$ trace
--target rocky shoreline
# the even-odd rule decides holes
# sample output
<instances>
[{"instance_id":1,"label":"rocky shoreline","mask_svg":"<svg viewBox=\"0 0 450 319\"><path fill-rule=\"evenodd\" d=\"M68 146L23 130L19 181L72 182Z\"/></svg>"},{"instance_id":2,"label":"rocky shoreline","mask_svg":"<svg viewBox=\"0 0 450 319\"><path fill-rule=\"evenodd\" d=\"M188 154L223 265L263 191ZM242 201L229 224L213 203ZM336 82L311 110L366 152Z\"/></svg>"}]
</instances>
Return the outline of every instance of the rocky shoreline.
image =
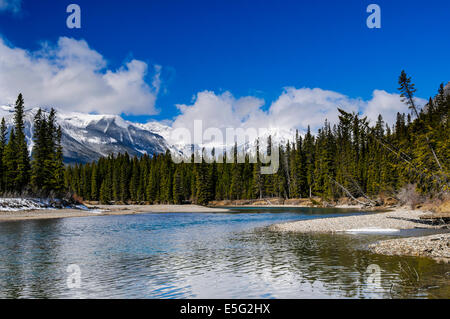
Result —
<instances>
[{"instance_id":1,"label":"rocky shoreline","mask_svg":"<svg viewBox=\"0 0 450 319\"><path fill-rule=\"evenodd\" d=\"M399 208L389 212L350 216L318 219L276 224L267 228L271 231L282 232L315 233L378 233L380 234L410 229L429 229L444 230L449 229L448 224L422 219L424 212L422 211ZM375 253L389 255L404 255L429 257L439 261L450 262L450 232L442 234L418 237L401 238L382 241L369 245L368 249Z\"/></svg>"},{"instance_id":2,"label":"rocky shoreline","mask_svg":"<svg viewBox=\"0 0 450 319\"><path fill-rule=\"evenodd\" d=\"M387 240L382 241L369 245L368 249L377 254L390 255L403 255L416 256L429 257L442 262L450 263L450 233L444 233L446 234L441 234L419 237L403 238Z\"/></svg>"},{"instance_id":3,"label":"rocky shoreline","mask_svg":"<svg viewBox=\"0 0 450 319\"><path fill-rule=\"evenodd\" d=\"M312 232L333 233L350 231L356 229L397 229L395 230L422 228L430 229L443 227L440 225L436 225L431 222L424 220L420 218L425 212L403 208L399 208L392 211L369 214L365 214L342 217L326 218L276 224L269 227L271 231L292 232Z\"/></svg>"}]
</instances>

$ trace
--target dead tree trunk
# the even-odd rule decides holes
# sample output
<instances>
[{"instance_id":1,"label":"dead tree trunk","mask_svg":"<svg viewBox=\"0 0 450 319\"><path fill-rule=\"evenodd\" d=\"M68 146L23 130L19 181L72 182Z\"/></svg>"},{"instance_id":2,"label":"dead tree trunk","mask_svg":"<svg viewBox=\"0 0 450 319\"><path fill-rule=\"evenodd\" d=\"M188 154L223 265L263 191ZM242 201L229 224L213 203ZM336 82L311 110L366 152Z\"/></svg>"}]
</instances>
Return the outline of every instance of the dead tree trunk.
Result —
<instances>
[{"instance_id":1,"label":"dead tree trunk","mask_svg":"<svg viewBox=\"0 0 450 319\"><path fill-rule=\"evenodd\" d=\"M352 178L351 179L352 183L354 184L363 197L369 201L372 205L376 205L376 202L369 198L363 191L359 184Z\"/></svg>"},{"instance_id":2,"label":"dead tree trunk","mask_svg":"<svg viewBox=\"0 0 450 319\"><path fill-rule=\"evenodd\" d=\"M359 200L352 195L345 187L329 176L328 176L330 180L340 187L345 193L355 201L360 204L366 206L370 206L370 203L365 203Z\"/></svg>"}]
</instances>

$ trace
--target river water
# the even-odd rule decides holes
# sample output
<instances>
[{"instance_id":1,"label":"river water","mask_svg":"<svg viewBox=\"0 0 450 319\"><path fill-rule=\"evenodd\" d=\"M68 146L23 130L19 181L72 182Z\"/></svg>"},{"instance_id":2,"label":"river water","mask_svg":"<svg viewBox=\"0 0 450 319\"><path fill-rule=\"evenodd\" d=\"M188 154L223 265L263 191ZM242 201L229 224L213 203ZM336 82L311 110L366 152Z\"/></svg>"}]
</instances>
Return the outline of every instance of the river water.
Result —
<instances>
[{"instance_id":1,"label":"river water","mask_svg":"<svg viewBox=\"0 0 450 319\"><path fill-rule=\"evenodd\" d=\"M353 234L284 234L269 232L266 227L275 223L305 219L326 218L360 213L346 210L305 208L242 208L233 213L174 213L35 220L0 223L0 298L450 298L450 265L426 258L404 257L390 257L373 254L364 249L365 245L380 239L391 238L395 235ZM413 232L400 235L417 235Z\"/></svg>"}]
</instances>

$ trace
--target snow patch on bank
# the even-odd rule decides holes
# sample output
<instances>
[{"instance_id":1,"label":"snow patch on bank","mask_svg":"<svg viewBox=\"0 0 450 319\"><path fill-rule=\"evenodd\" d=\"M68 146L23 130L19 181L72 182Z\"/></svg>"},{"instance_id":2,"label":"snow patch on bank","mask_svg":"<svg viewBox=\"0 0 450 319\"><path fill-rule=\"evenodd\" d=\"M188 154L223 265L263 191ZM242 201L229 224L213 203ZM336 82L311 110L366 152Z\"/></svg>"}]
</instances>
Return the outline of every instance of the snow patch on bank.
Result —
<instances>
[{"instance_id":1,"label":"snow patch on bank","mask_svg":"<svg viewBox=\"0 0 450 319\"><path fill-rule=\"evenodd\" d=\"M47 204L39 200L19 198L0 198L0 211L16 211L31 210L35 210L48 209Z\"/></svg>"},{"instance_id":2,"label":"snow patch on bank","mask_svg":"<svg viewBox=\"0 0 450 319\"><path fill-rule=\"evenodd\" d=\"M387 228L367 227L369 228L362 228L345 230L345 232L350 233L395 233L400 231L399 229Z\"/></svg>"},{"instance_id":3,"label":"snow patch on bank","mask_svg":"<svg viewBox=\"0 0 450 319\"><path fill-rule=\"evenodd\" d=\"M96 214L100 214L104 211L100 210L92 210L82 204L76 205L63 204L63 202L58 200L43 199L33 198L0 198L0 212L15 212L35 210L45 210L68 209L77 209L85 211L91 213Z\"/></svg>"}]
</instances>

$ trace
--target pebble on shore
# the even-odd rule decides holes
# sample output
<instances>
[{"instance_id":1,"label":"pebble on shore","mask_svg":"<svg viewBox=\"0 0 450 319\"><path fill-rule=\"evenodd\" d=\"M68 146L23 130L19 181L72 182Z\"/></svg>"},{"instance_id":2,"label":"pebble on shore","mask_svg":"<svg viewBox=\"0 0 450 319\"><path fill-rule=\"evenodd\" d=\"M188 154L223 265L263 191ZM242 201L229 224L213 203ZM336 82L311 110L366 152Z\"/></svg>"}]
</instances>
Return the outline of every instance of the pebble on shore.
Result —
<instances>
[{"instance_id":1,"label":"pebble on shore","mask_svg":"<svg viewBox=\"0 0 450 319\"><path fill-rule=\"evenodd\" d=\"M449 263L450 261L450 233L441 234L419 237L405 238L386 240L369 245L369 250L373 251L374 253L386 255L404 255L428 257Z\"/></svg>"}]
</instances>

